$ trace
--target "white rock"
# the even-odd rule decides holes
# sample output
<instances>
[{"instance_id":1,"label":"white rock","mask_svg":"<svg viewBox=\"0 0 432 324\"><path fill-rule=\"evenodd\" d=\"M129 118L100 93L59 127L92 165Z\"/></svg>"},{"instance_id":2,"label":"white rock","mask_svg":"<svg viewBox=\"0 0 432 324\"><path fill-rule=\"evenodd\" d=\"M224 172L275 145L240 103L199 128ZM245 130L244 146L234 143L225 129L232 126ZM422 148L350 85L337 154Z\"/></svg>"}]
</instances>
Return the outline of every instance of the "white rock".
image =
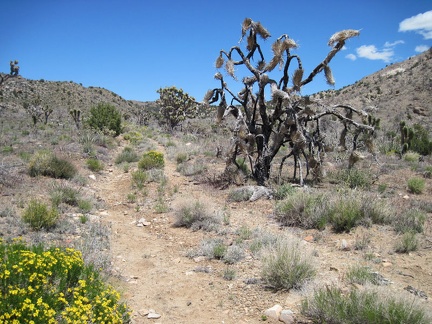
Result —
<instances>
[{"instance_id":1,"label":"white rock","mask_svg":"<svg viewBox=\"0 0 432 324\"><path fill-rule=\"evenodd\" d=\"M161 317L161 315L157 313L152 312L148 314L147 317L149 319L157 319Z\"/></svg>"},{"instance_id":2,"label":"white rock","mask_svg":"<svg viewBox=\"0 0 432 324\"><path fill-rule=\"evenodd\" d=\"M88 176L88 177L93 180L96 181L96 179L95 175L91 174Z\"/></svg>"},{"instance_id":3,"label":"white rock","mask_svg":"<svg viewBox=\"0 0 432 324\"><path fill-rule=\"evenodd\" d=\"M294 313L290 310L282 310L278 320L286 324L290 324L295 323Z\"/></svg>"},{"instance_id":4,"label":"white rock","mask_svg":"<svg viewBox=\"0 0 432 324\"><path fill-rule=\"evenodd\" d=\"M278 304L276 304L276 305L266 310L264 313L266 316L276 320L278 320L282 311L282 306Z\"/></svg>"}]
</instances>

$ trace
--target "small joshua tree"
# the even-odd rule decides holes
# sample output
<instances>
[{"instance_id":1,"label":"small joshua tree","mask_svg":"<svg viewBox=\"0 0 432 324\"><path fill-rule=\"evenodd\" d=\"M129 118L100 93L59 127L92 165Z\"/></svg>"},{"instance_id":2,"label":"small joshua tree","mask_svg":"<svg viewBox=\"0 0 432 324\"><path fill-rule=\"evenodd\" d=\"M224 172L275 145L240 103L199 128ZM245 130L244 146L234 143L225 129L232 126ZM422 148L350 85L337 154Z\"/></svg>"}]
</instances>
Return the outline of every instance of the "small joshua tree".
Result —
<instances>
[{"instance_id":1,"label":"small joshua tree","mask_svg":"<svg viewBox=\"0 0 432 324\"><path fill-rule=\"evenodd\" d=\"M159 116L162 122L167 125L170 130L172 130L177 126L181 124L186 118L196 118L198 111L198 104L193 97L188 94L181 89L177 89L176 87L165 87L167 88L162 88L157 91L160 95L160 99L158 100L159 110Z\"/></svg>"},{"instance_id":2,"label":"small joshua tree","mask_svg":"<svg viewBox=\"0 0 432 324\"><path fill-rule=\"evenodd\" d=\"M79 129L80 129L82 119L81 112L79 109L71 109L69 112L69 113L73 119L78 130Z\"/></svg>"},{"instance_id":3,"label":"small joshua tree","mask_svg":"<svg viewBox=\"0 0 432 324\"><path fill-rule=\"evenodd\" d=\"M265 39L270 38L270 33L258 22L246 18L243 23L241 41L246 38L247 42L246 49L242 49L238 46L233 46L229 51L221 50L216 61L216 68L224 67L226 71L234 80L238 79L235 73L235 66L243 66L252 74L242 77L243 90L236 94L229 88L221 73L216 73L215 78L220 81L220 87L208 91L204 99L207 104L219 102L217 117L219 122L231 113L236 119L231 148L228 152L227 164L225 174L230 174L233 165L237 165L236 158L241 154L249 160L253 178L262 186L269 180L272 162L282 146L289 146L290 152L281 158L280 173L286 160L291 157L294 159L294 179L299 171L300 184L303 184L302 158L306 164L306 175L311 172L319 181L324 152L325 136L321 131L321 120L327 116L334 116L343 124L345 133L341 134L342 145L346 147L344 142L347 133L354 129L353 150L357 147L356 142L361 134L366 134L361 138L371 138L375 127L362 123L368 114L346 105L338 105L326 107L308 97L301 97L300 92L301 88L312 81L319 73L324 72L327 82L331 85L335 84L329 64L332 59L343 47L347 39L360 34L358 30L345 30L334 34L327 44L332 48L322 62L318 64L308 76L304 78L304 71L300 57L290 51L298 46L289 36L285 34L276 39L272 46L273 57L266 63L261 47L258 43L258 38ZM279 79L274 79L269 75L278 65L282 74ZM272 101L267 101L265 95L269 88ZM257 65L252 65L252 60L256 61ZM294 64L294 72L290 71ZM360 121L355 121L356 116Z\"/></svg>"}]
</instances>

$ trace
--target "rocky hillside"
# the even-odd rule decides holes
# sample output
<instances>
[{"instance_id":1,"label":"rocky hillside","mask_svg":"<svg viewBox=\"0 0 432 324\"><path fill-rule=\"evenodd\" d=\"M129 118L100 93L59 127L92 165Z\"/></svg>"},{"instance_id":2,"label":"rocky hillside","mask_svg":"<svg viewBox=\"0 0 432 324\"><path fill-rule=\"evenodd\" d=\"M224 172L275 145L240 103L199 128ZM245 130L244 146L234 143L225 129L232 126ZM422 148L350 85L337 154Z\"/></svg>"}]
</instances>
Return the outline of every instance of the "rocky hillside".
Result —
<instances>
[{"instance_id":1,"label":"rocky hillside","mask_svg":"<svg viewBox=\"0 0 432 324\"><path fill-rule=\"evenodd\" d=\"M339 90L331 90L315 94L313 98L320 99L326 104L347 104L370 112L380 118L381 118L383 127L391 127L398 124L400 120L405 120L415 123L420 123L430 131L432 119L432 48L430 50L402 62L392 64L381 70L358 81L354 84L343 88Z\"/></svg>"}]
</instances>

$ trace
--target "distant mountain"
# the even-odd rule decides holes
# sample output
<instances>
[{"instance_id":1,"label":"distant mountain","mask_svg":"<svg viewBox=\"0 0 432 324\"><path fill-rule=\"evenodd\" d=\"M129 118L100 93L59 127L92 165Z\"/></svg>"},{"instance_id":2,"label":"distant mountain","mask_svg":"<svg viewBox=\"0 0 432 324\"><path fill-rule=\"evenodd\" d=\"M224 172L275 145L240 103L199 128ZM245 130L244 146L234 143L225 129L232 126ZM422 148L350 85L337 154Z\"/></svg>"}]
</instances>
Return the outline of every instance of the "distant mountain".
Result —
<instances>
[{"instance_id":1,"label":"distant mountain","mask_svg":"<svg viewBox=\"0 0 432 324\"><path fill-rule=\"evenodd\" d=\"M389 65L383 69L356 82L339 90L329 90L312 95L314 99L321 99L322 103L327 105L338 104L347 104L357 108L362 109L380 118L383 127L391 127L399 124L402 119L410 123L419 123L431 131L432 125L432 48L427 51L401 62Z\"/></svg>"}]
</instances>

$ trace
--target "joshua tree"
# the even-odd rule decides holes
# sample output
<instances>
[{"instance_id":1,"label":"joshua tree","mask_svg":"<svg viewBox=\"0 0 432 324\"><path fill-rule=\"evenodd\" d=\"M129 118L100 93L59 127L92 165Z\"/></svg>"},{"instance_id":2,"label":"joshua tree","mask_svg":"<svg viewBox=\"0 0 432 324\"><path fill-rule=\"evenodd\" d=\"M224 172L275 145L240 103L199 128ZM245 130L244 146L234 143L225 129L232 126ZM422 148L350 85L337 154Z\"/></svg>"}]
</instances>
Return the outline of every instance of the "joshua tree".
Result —
<instances>
[{"instance_id":1,"label":"joshua tree","mask_svg":"<svg viewBox=\"0 0 432 324\"><path fill-rule=\"evenodd\" d=\"M10 74L4 76L0 74L0 86L11 77L13 76L17 76L19 73L19 66L17 66L18 62L17 60L13 61L10 61Z\"/></svg>"},{"instance_id":2,"label":"joshua tree","mask_svg":"<svg viewBox=\"0 0 432 324\"><path fill-rule=\"evenodd\" d=\"M79 129L80 129L82 119L81 112L79 109L71 109L69 112L69 113L73 119L78 130Z\"/></svg>"},{"instance_id":3,"label":"joshua tree","mask_svg":"<svg viewBox=\"0 0 432 324\"><path fill-rule=\"evenodd\" d=\"M306 78L300 57L290 51L298 46L286 33L275 40L272 46L273 56L269 62L265 61L258 38L267 39L271 34L258 22L246 18L243 23L240 43L245 37L247 41L246 49L242 49L238 46L233 46L229 51L221 50L216 61L216 68L224 67L227 73L236 81L235 67L244 66L251 75L244 76L241 80L244 88L236 95L228 86L220 72L216 73L215 78L220 81L220 87L208 91L204 99L207 104L219 102L217 117L219 121L231 114L236 118L231 150L229 150L225 174L230 173L238 155L243 155L249 159L253 178L262 186L269 179L272 162L282 146L289 146L290 152L281 158L280 173L286 160L292 156L294 160L294 179L299 170L300 184L304 184L301 159L305 161L307 174L311 170L317 180L320 176L326 135L321 132L320 123L325 116L334 116L343 124L345 132L340 138L346 149L345 137L353 127L357 135L353 137L355 143L359 138L359 134L367 134L369 139L374 131L374 127L363 123L366 113L346 105L326 107L306 96L302 97L300 93L301 88L312 81L319 73L324 72L327 82L331 85L335 84L329 64L333 58L343 47L347 39L360 34L358 30L344 30L333 35L328 42L331 49L323 61L316 66ZM270 73L279 65L282 74L279 79L272 79ZM271 102L266 101L265 93L271 92ZM258 65L252 65L252 60L256 61ZM359 117L360 121L355 121L354 117ZM357 146L353 142L353 151ZM293 64L296 68L291 72ZM290 83L290 73L292 73L292 79Z\"/></svg>"},{"instance_id":4,"label":"joshua tree","mask_svg":"<svg viewBox=\"0 0 432 324\"><path fill-rule=\"evenodd\" d=\"M189 95L181 89L177 89L176 87L165 87L167 88L162 88L157 91L160 95L160 99L158 100L160 120L168 126L170 130L182 123L186 118L196 118L198 111L198 104L193 97Z\"/></svg>"}]
</instances>

